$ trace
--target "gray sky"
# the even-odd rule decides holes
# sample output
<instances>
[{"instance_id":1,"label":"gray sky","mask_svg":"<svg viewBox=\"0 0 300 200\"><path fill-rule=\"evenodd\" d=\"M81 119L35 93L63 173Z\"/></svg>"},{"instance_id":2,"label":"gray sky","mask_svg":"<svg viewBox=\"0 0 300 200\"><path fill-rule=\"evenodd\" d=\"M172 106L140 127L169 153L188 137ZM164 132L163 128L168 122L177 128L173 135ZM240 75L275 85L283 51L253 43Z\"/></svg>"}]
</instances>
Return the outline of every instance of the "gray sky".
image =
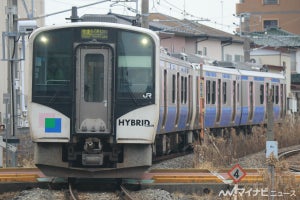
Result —
<instances>
[{"instance_id":1,"label":"gray sky","mask_svg":"<svg viewBox=\"0 0 300 200\"><path fill-rule=\"evenodd\" d=\"M237 17L234 17L235 11L235 6L240 0L149 0L149 12L158 12L172 16L180 19L184 19L184 9L186 14L185 17L188 19L193 19L197 20L202 19L209 19L209 22L200 22L206 25L228 32L233 33L236 27L232 22L238 23ZM135 15L135 13L127 9L128 7L133 9L137 8L135 3L123 3L113 4L113 0L107 2L79 9L78 12L79 16L86 14L105 14L112 10L110 12L128 15ZM45 0L45 10L46 14L52 13L71 8L73 6L81 6L97 2L101 2L101 0ZM59 24L66 22L65 18L70 17L70 11L65 13L52 16L46 18L46 25ZM138 8L140 13L140 8L141 0L139 0Z\"/></svg>"}]
</instances>

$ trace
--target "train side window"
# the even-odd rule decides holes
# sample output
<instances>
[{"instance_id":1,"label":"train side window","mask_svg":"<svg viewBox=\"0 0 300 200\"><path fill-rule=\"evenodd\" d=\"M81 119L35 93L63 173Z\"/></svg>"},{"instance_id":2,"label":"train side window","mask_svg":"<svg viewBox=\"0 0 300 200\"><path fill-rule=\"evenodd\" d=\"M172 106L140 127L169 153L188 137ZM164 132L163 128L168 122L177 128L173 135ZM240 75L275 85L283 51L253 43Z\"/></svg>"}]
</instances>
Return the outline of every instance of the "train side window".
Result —
<instances>
[{"instance_id":1,"label":"train side window","mask_svg":"<svg viewBox=\"0 0 300 200\"><path fill-rule=\"evenodd\" d=\"M179 89L180 85L180 75L181 74L177 73L177 89L176 87L177 93L177 105L179 105L181 100L180 99L181 95L180 97L180 87Z\"/></svg>"},{"instance_id":2,"label":"train side window","mask_svg":"<svg viewBox=\"0 0 300 200\"><path fill-rule=\"evenodd\" d=\"M275 103L278 104L279 102L279 87L277 84L275 87Z\"/></svg>"},{"instance_id":3,"label":"train side window","mask_svg":"<svg viewBox=\"0 0 300 200\"><path fill-rule=\"evenodd\" d=\"M163 87L164 86L163 90L164 104L166 107L167 103L167 70L164 70L164 80L163 85L164 83Z\"/></svg>"},{"instance_id":4,"label":"train side window","mask_svg":"<svg viewBox=\"0 0 300 200\"><path fill-rule=\"evenodd\" d=\"M226 95L227 97L227 91L226 93L227 87L227 83L225 82L222 83L223 87L222 89L223 95L223 104L226 104L227 100Z\"/></svg>"},{"instance_id":5,"label":"train side window","mask_svg":"<svg viewBox=\"0 0 300 200\"><path fill-rule=\"evenodd\" d=\"M181 102L183 105L184 101L184 91L185 87L184 86L184 78L185 77L181 76Z\"/></svg>"},{"instance_id":6,"label":"train side window","mask_svg":"<svg viewBox=\"0 0 300 200\"><path fill-rule=\"evenodd\" d=\"M264 90L264 86L262 83L260 86L260 104L263 104L264 102L264 94L265 96Z\"/></svg>"},{"instance_id":7,"label":"train side window","mask_svg":"<svg viewBox=\"0 0 300 200\"><path fill-rule=\"evenodd\" d=\"M206 80L206 104L210 104L211 91L210 87L211 89L210 82L211 84L210 80Z\"/></svg>"},{"instance_id":8,"label":"train side window","mask_svg":"<svg viewBox=\"0 0 300 200\"><path fill-rule=\"evenodd\" d=\"M240 100L240 85L241 84L237 83L237 102L241 101Z\"/></svg>"},{"instance_id":9,"label":"train side window","mask_svg":"<svg viewBox=\"0 0 300 200\"><path fill-rule=\"evenodd\" d=\"M164 70L163 91L163 98L164 110L164 114L162 123L162 127L164 128L166 124L167 106L168 99L167 91L168 93L168 86L167 82L168 83L167 79L168 75L167 70Z\"/></svg>"},{"instance_id":10,"label":"train side window","mask_svg":"<svg viewBox=\"0 0 300 200\"><path fill-rule=\"evenodd\" d=\"M212 81L212 104L215 104L216 102L216 81Z\"/></svg>"},{"instance_id":11,"label":"train side window","mask_svg":"<svg viewBox=\"0 0 300 200\"><path fill-rule=\"evenodd\" d=\"M269 94L270 96L269 91L269 83L266 83L266 98L268 102L269 100Z\"/></svg>"},{"instance_id":12,"label":"train side window","mask_svg":"<svg viewBox=\"0 0 300 200\"><path fill-rule=\"evenodd\" d=\"M187 77L184 78L185 85L184 83L185 87L184 98L184 102L186 105L187 101L187 94L188 90L187 81Z\"/></svg>"},{"instance_id":13,"label":"train side window","mask_svg":"<svg viewBox=\"0 0 300 200\"><path fill-rule=\"evenodd\" d=\"M281 103L283 106L283 84L280 84L280 97Z\"/></svg>"},{"instance_id":14,"label":"train side window","mask_svg":"<svg viewBox=\"0 0 300 200\"><path fill-rule=\"evenodd\" d=\"M176 76L174 75L172 75L172 103L175 103L176 95Z\"/></svg>"},{"instance_id":15,"label":"train side window","mask_svg":"<svg viewBox=\"0 0 300 200\"><path fill-rule=\"evenodd\" d=\"M272 102L274 103L275 98L274 97L274 92L275 94L274 88L275 90L274 85L272 85Z\"/></svg>"}]
</instances>

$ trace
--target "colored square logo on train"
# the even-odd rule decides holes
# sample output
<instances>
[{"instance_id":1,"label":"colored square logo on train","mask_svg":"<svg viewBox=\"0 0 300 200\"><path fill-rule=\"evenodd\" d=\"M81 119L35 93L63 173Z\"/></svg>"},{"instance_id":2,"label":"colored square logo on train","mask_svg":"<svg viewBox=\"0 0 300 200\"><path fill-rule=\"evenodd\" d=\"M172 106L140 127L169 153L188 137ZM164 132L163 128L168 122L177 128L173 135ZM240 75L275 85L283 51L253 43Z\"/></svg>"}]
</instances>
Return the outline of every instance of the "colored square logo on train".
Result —
<instances>
[{"instance_id":1,"label":"colored square logo on train","mask_svg":"<svg viewBox=\"0 0 300 200\"><path fill-rule=\"evenodd\" d=\"M61 118L45 118L45 132L48 133L61 133Z\"/></svg>"}]
</instances>

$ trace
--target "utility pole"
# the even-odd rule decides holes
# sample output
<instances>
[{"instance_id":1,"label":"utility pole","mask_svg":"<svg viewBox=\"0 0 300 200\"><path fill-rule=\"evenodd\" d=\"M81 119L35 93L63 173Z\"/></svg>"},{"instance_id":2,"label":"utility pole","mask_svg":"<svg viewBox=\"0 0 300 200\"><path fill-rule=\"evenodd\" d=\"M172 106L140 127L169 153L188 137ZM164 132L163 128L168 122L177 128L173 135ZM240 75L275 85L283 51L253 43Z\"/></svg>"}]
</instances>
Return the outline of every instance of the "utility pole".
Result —
<instances>
[{"instance_id":1,"label":"utility pole","mask_svg":"<svg viewBox=\"0 0 300 200\"><path fill-rule=\"evenodd\" d=\"M267 132L266 151L266 156L268 165L268 169L270 180L270 184L269 182L270 187L268 196L270 200L274 200L274 196L271 195L271 191L275 190L274 189L275 169L275 158L277 161L278 157L278 142L273 140L275 139L273 129L274 125L274 121L273 104L272 95L274 95L272 88L271 87L267 90L269 91L267 98L267 115L268 119L267 124Z\"/></svg>"},{"instance_id":2,"label":"utility pole","mask_svg":"<svg viewBox=\"0 0 300 200\"><path fill-rule=\"evenodd\" d=\"M248 13L241 13L240 16L240 37L244 37L244 47L243 45L244 53L244 61L249 62L250 60L250 39L246 36L249 34L250 30L250 14ZM242 30L244 27L244 33ZM242 22L243 20L243 24Z\"/></svg>"},{"instance_id":3,"label":"utility pole","mask_svg":"<svg viewBox=\"0 0 300 200\"><path fill-rule=\"evenodd\" d=\"M16 93L15 86L15 75L17 67L17 46L16 37L17 29L18 7L17 0L7 0L6 12L7 18L7 52L8 60L7 58L8 63L7 67L8 79L7 90L9 94L9 103L10 101L9 107L8 105L6 111L8 117L6 120L6 132L7 130L6 136L11 136L15 136L16 131L15 130L16 119L15 118L16 114L15 105L15 97ZM16 154L12 155L12 160L11 165L14 166L16 165L15 160L16 162L15 155ZM9 152L6 148L6 156ZM6 144L8 138L6 137ZM8 164L8 160L6 160L7 165Z\"/></svg>"},{"instance_id":4,"label":"utility pole","mask_svg":"<svg viewBox=\"0 0 300 200\"><path fill-rule=\"evenodd\" d=\"M145 28L149 28L149 22L148 18L149 14L149 0L142 0L141 17L142 15L142 27Z\"/></svg>"}]
</instances>

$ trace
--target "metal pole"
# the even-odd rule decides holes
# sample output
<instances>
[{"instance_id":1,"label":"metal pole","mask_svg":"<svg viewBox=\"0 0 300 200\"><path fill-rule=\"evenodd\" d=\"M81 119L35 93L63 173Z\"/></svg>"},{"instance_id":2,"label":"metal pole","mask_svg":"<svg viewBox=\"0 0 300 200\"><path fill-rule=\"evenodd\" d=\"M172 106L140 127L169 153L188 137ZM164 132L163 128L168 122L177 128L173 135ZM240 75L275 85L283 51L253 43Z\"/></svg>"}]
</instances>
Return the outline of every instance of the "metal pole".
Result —
<instances>
[{"instance_id":1,"label":"metal pole","mask_svg":"<svg viewBox=\"0 0 300 200\"><path fill-rule=\"evenodd\" d=\"M6 109L7 113L6 111L6 128L5 132L6 144L5 159L6 159L5 163L5 167L8 167L8 153L7 140L9 133L10 128L8 128L8 124L10 127L10 121L8 115L9 105L10 99L10 95L8 94L7 93Z\"/></svg>"},{"instance_id":2,"label":"metal pole","mask_svg":"<svg viewBox=\"0 0 300 200\"><path fill-rule=\"evenodd\" d=\"M3 166L3 148L4 147L0 146L0 168L4 167ZM0 142L4 141L3 140L3 138L1 135L0 137Z\"/></svg>"},{"instance_id":3,"label":"metal pole","mask_svg":"<svg viewBox=\"0 0 300 200\"><path fill-rule=\"evenodd\" d=\"M17 19L18 15L17 0L7 0L6 15L7 13L7 26L8 40L7 44L8 60L7 73L8 71L8 83L7 90L9 94L10 92L10 107L5 111L11 114L9 115L8 115L10 123L10 127L7 127L7 132L9 129L10 136L15 136L16 131L15 130L16 126L15 125L15 115L16 111L15 104L15 97L16 93L15 88L15 70L17 66L16 57L17 59L17 44L15 34L17 31ZM15 160L15 153L12 159ZM6 151L6 155L8 153L7 149ZM7 137L5 142L7 142Z\"/></svg>"},{"instance_id":4,"label":"metal pole","mask_svg":"<svg viewBox=\"0 0 300 200\"><path fill-rule=\"evenodd\" d=\"M149 28L149 23L148 19L149 13L149 1L147 0L142 0L142 7L141 12L142 10L141 14L142 18L142 27L145 28Z\"/></svg>"},{"instance_id":5,"label":"metal pole","mask_svg":"<svg viewBox=\"0 0 300 200\"><path fill-rule=\"evenodd\" d=\"M273 92L270 84L269 92L267 100L267 114L268 118L267 125L267 141L274 141L274 134L273 130L274 122L273 105L272 96ZM269 194L269 199L274 200L274 196L271 195L271 191L273 191L274 185L274 178L275 168L273 163L269 163L268 165L268 169L270 176L270 188L268 196Z\"/></svg>"},{"instance_id":6,"label":"metal pole","mask_svg":"<svg viewBox=\"0 0 300 200\"><path fill-rule=\"evenodd\" d=\"M250 39L247 37L246 36L244 39L244 61L249 62L250 60ZM245 32L245 35L247 36L249 34L250 30L250 24L249 26L250 20L249 22L250 18L250 13L249 15L248 13L244 15Z\"/></svg>"}]
</instances>

